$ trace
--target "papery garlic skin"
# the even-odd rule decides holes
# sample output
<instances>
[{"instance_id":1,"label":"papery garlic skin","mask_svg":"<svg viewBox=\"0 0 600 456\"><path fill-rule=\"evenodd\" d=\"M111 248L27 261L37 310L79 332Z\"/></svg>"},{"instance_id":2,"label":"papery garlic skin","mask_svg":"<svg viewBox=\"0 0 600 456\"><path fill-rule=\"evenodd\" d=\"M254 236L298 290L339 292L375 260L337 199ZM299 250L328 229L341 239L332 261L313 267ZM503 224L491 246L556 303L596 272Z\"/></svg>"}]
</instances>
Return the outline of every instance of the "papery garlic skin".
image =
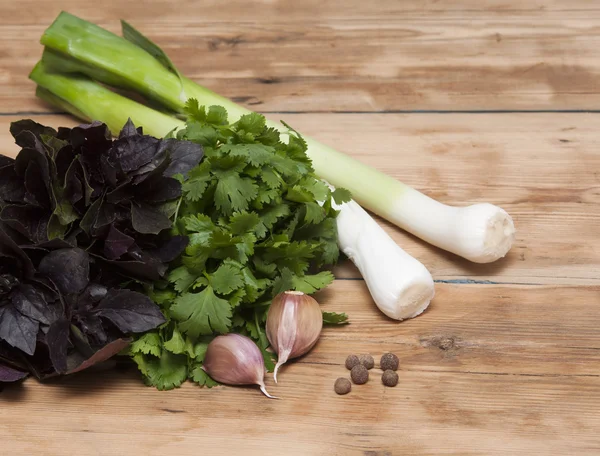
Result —
<instances>
[{"instance_id":1,"label":"papery garlic skin","mask_svg":"<svg viewBox=\"0 0 600 456\"><path fill-rule=\"evenodd\" d=\"M209 344L205 356L202 368L211 378L220 383L231 385L258 385L263 393L270 398L275 398L266 391L264 380L265 369L264 360L259 348L250 338L234 333L215 337Z\"/></svg>"},{"instance_id":2,"label":"papery garlic skin","mask_svg":"<svg viewBox=\"0 0 600 456\"><path fill-rule=\"evenodd\" d=\"M299 291L287 291L276 296L272 302L267 316L266 329L267 337L272 347L277 351L278 361L274 370L274 379L277 384L277 373L280 366L289 360L307 353L317 342L323 326L323 316L318 302L311 297Z\"/></svg>"}]
</instances>

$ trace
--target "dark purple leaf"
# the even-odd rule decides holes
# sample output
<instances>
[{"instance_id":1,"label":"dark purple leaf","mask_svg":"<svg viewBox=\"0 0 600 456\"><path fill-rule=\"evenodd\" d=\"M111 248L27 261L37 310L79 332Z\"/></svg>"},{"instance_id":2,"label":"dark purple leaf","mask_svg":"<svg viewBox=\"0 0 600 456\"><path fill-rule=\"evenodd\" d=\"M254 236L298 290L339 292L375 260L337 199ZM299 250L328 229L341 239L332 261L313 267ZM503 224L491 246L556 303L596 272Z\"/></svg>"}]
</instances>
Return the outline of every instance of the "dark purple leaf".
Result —
<instances>
[{"instance_id":1,"label":"dark purple leaf","mask_svg":"<svg viewBox=\"0 0 600 456\"><path fill-rule=\"evenodd\" d=\"M76 152L70 144L61 149L57 154L55 158L55 163L57 174L57 181L64 181L67 171L70 167L75 159L76 156Z\"/></svg>"},{"instance_id":2,"label":"dark purple leaf","mask_svg":"<svg viewBox=\"0 0 600 456\"><path fill-rule=\"evenodd\" d=\"M18 176L15 171L13 165L9 166L0 167L0 201L4 201L8 203L24 203L26 190L22 177Z\"/></svg>"},{"instance_id":3,"label":"dark purple leaf","mask_svg":"<svg viewBox=\"0 0 600 456\"><path fill-rule=\"evenodd\" d=\"M114 269L124 276L142 280L157 281L164 277L164 275L167 269L167 265L146 254L142 260L110 260L104 259L103 262L107 264L112 265Z\"/></svg>"},{"instance_id":4,"label":"dark purple leaf","mask_svg":"<svg viewBox=\"0 0 600 456\"><path fill-rule=\"evenodd\" d=\"M28 373L13 368L3 364L0 361L0 382L14 382L22 379L28 376Z\"/></svg>"},{"instance_id":5,"label":"dark purple leaf","mask_svg":"<svg viewBox=\"0 0 600 456\"><path fill-rule=\"evenodd\" d=\"M109 157L111 161L119 163L123 172L131 172L151 162L154 157L157 153L158 149L159 140L150 136L145 136L137 135L135 136L127 136L114 141L113 146L109 153Z\"/></svg>"},{"instance_id":6,"label":"dark purple leaf","mask_svg":"<svg viewBox=\"0 0 600 456\"><path fill-rule=\"evenodd\" d=\"M81 180L83 177L83 173L79 161L73 161L68 169L64 180L65 182L64 195L71 204L75 204L83 198L84 187Z\"/></svg>"},{"instance_id":7,"label":"dark purple leaf","mask_svg":"<svg viewBox=\"0 0 600 456\"><path fill-rule=\"evenodd\" d=\"M85 233L90 234L92 230L92 228L95 224L99 214L100 208L103 202L102 198L98 198L98 199L94 201L83 216L79 223L79 226Z\"/></svg>"},{"instance_id":8,"label":"dark purple leaf","mask_svg":"<svg viewBox=\"0 0 600 456\"><path fill-rule=\"evenodd\" d=\"M36 205L46 209L50 209L50 201L47 188L40 168L37 163L32 161L29 164L26 170L24 178L26 191L25 200L27 203Z\"/></svg>"},{"instance_id":9,"label":"dark purple leaf","mask_svg":"<svg viewBox=\"0 0 600 456\"><path fill-rule=\"evenodd\" d=\"M103 177L104 175L105 182L109 183L112 187L116 187L118 182L118 175L123 173L117 166L110 163L108 157L104 155L100 157L101 166Z\"/></svg>"},{"instance_id":10,"label":"dark purple leaf","mask_svg":"<svg viewBox=\"0 0 600 456\"><path fill-rule=\"evenodd\" d=\"M148 203L159 203L176 199L181 195L181 186L180 182L173 178L162 177L158 180L153 180L150 183L148 180L144 181L142 185L136 186L134 188L136 197Z\"/></svg>"},{"instance_id":11,"label":"dark purple leaf","mask_svg":"<svg viewBox=\"0 0 600 456\"><path fill-rule=\"evenodd\" d=\"M19 265L19 269L25 278L32 278L35 271L34 266L29 257L25 253L0 226L0 255L15 259Z\"/></svg>"},{"instance_id":12,"label":"dark purple leaf","mask_svg":"<svg viewBox=\"0 0 600 456\"><path fill-rule=\"evenodd\" d=\"M45 341L48 348L50 359L55 370L61 374L67 372L67 352L69 344L69 337L70 323L65 319L60 319L51 324L46 335Z\"/></svg>"},{"instance_id":13,"label":"dark purple leaf","mask_svg":"<svg viewBox=\"0 0 600 456\"><path fill-rule=\"evenodd\" d=\"M128 119L122 130L120 131L119 135L119 139L130 136L136 136L140 135L132 121L130 117Z\"/></svg>"},{"instance_id":14,"label":"dark purple leaf","mask_svg":"<svg viewBox=\"0 0 600 456\"><path fill-rule=\"evenodd\" d=\"M28 317L23 315L12 305L5 305L0 308L0 340L3 340L11 346L20 349L25 353L31 355L35 352L37 336L39 326L38 322Z\"/></svg>"},{"instance_id":15,"label":"dark purple leaf","mask_svg":"<svg viewBox=\"0 0 600 456\"><path fill-rule=\"evenodd\" d=\"M95 221L93 225L94 230L98 232L102 230L112 223L116 220L116 208L113 204L103 201L99 209L97 216Z\"/></svg>"},{"instance_id":16,"label":"dark purple leaf","mask_svg":"<svg viewBox=\"0 0 600 456\"><path fill-rule=\"evenodd\" d=\"M145 234L159 234L162 230L170 228L172 224L170 220L162 213L158 210L148 205L138 205L132 202L131 209L131 214L132 226L137 232Z\"/></svg>"},{"instance_id":17,"label":"dark purple leaf","mask_svg":"<svg viewBox=\"0 0 600 456\"><path fill-rule=\"evenodd\" d=\"M164 243L159 247L150 251L149 253L157 258L164 263L168 263L176 259L182 254L186 247L188 243L189 239L185 236L173 236Z\"/></svg>"},{"instance_id":18,"label":"dark purple leaf","mask_svg":"<svg viewBox=\"0 0 600 456\"><path fill-rule=\"evenodd\" d=\"M81 331L85 333L91 345L102 345L107 344L108 338L102 322L101 318L96 315L89 313L78 317L78 324Z\"/></svg>"},{"instance_id":19,"label":"dark purple leaf","mask_svg":"<svg viewBox=\"0 0 600 456\"><path fill-rule=\"evenodd\" d=\"M111 225L107 236L104 242L104 247L103 252L105 257L111 260L119 259L135 242L133 238L120 231L112 225Z\"/></svg>"},{"instance_id":20,"label":"dark purple leaf","mask_svg":"<svg viewBox=\"0 0 600 456\"><path fill-rule=\"evenodd\" d=\"M31 136L21 136L21 133L26 132L31 133L33 137L41 138L41 135L56 136L57 132L53 128L42 125L30 119L25 119L13 122L10 124L10 133L15 139L17 144L21 147L35 147L31 143Z\"/></svg>"},{"instance_id":21,"label":"dark purple leaf","mask_svg":"<svg viewBox=\"0 0 600 456\"><path fill-rule=\"evenodd\" d=\"M93 307L107 295L108 289L103 285L96 283L90 283L87 288L83 291L79 297L77 307L78 309L89 310Z\"/></svg>"},{"instance_id":22,"label":"dark purple leaf","mask_svg":"<svg viewBox=\"0 0 600 456\"><path fill-rule=\"evenodd\" d=\"M10 296L12 303L17 310L22 314L45 325L49 325L53 316L52 309L48 306L47 297L40 292L31 284L21 284L18 288L13 290Z\"/></svg>"},{"instance_id":23,"label":"dark purple leaf","mask_svg":"<svg viewBox=\"0 0 600 456\"><path fill-rule=\"evenodd\" d=\"M61 292L66 294L73 293L79 293L85 289L89 281L89 256L84 250L77 248L71 248L69 249L62 249L53 251L43 258L38 267L39 272L45 275L53 281Z\"/></svg>"},{"instance_id":24,"label":"dark purple leaf","mask_svg":"<svg viewBox=\"0 0 600 456\"><path fill-rule=\"evenodd\" d=\"M28 167L32 162L37 164L40 168L44 183L49 189L50 175L48 159L44 146L39 142L39 149L29 148L25 148L20 151L15 160L15 166L14 166L16 174L20 176L24 176Z\"/></svg>"},{"instance_id":25,"label":"dark purple leaf","mask_svg":"<svg viewBox=\"0 0 600 456\"><path fill-rule=\"evenodd\" d=\"M10 157L3 155L0 154L0 168L2 168L8 166L12 167L14 164L14 159Z\"/></svg>"},{"instance_id":26,"label":"dark purple leaf","mask_svg":"<svg viewBox=\"0 0 600 456\"><path fill-rule=\"evenodd\" d=\"M171 162L164 174L166 176L172 176L179 174L186 176L189 171L200 163L204 153L202 146L193 142L181 140L177 140L173 138L161 140L159 151L168 150L171 158Z\"/></svg>"},{"instance_id":27,"label":"dark purple leaf","mask_svg":"<svg viewBox=\"0 0 600 456\"><path fill-rule=\"evenodd\" d=\"M111 145L111 133L106 125L98 121L95 121L90 124L82 124L70 130L70 141L75 148L85 145L92 145L96 148L101 149L108 149Z\"/></svg>"},{"instance_id":28,"label":"dark purple leaf","mask_svg":"<svg viewBox=\"0 0 600 456\"><path fill-rule=\"evenodd\" d=\"M36 242L43 242L48 240L46 228L50 217L48 213L42 209L34 206L24 206L10 205L3 208L0 214L0 219L12 228L26 237L31 241Z\"/></svg>"},{"instance_id":29,"label":"dark purple leaf","mask_svg":"<svg viewBox=\"0 0 600 456\"><path fill-rule=\"evenodd\" d=\"M69 363L69 369L67 373L68 374L79 372L94 365L105 361L116 355L128 346L130 342L130 339L119 338L113 341L94 353L93 355L87 359L83 360L79 357L74 357Z\"/></svg>"},{"instance_id":30,"label":"dark purple leaf","mask_svg":"<svg viewBox=\"0 0 600 456\"><path fill-rule=\"evenodd\" d=\"M144 332L154 328L166 321L159 308L152 300L143 294L128 290L119 290L113 289L108 292L106 297L100 302L94 311L95 314L109 320L121 331L125 333L135 333Z\"/></svg>"}]
</instances>

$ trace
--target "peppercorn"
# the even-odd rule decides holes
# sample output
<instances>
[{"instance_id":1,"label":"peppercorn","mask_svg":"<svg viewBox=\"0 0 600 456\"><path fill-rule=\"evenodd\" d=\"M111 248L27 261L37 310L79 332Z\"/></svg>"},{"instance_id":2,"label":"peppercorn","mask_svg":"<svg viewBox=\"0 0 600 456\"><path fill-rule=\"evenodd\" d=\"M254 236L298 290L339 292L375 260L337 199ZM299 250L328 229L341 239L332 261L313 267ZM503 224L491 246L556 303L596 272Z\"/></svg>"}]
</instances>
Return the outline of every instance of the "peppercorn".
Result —
<instances>
[{"instance_id":1,"label":"peppercorn","mask_svg":"<svg viewBox=\"0 0 600 456\"><path fill-rule=\"evenodd\" d=\"M398 382L399 377L397 373L394 371L389 369L384 371L382 375L382 382L385 386L392 387L396 386Z\"/></svg>"},{"instance_id":2,"label":"peppercorn","mask_svg":"<svg viewBox=\"0 0 600 456\"><path fill-rule=\"evenodd\" d=\"M346 378L340 377L335 381L334 388L335 392L339 395L341 395L348 394L351 390L351 382Z\"/></svg>"},{"instance_id":3,"label":"peppercorn","mask_svg":"<svg viewBox=\"0 0 600 456\"><path fill-rule=\"evenodd\" d=\"M381 370L389 370L396 371L398 368L399 364L399 360L397 356L395 354L391 353L385 353L381 358L380 362L380 366Z\"/></svg>"},{"instance_id":4,"label":"peppercorn","mask_svg":"<svg viewBox=\"0 0 600 456\"><path fill-rule=\"evenodd\" d=\"M374 366L374 361L373 357L369 354L364 354L359 357L360 362L364 367L368 369L372 369Z\"/></svg>"},{"instance_id":5,"label":"peppercorn","mask_svg":"<svg viewBox=\"0 0 600 456\"><path fill-rule=\"evenodd\" d=\"M358 385L364 384L368 381L369 373L366 367L361 364L354 366L351 370L351 377L353 382Z\"/></svg>"},{"instance_id":6,"label":"peppercorn","mask_svg":"<svg viewBox=\"0 0 600 456\"><path fill-rule=\"evenodd\" d=\"M349 370L353 369L352 368L360 363L359 357L357 355L351 354L346 359L345 363L345 367Z\"/></svg>"}]
</instances>

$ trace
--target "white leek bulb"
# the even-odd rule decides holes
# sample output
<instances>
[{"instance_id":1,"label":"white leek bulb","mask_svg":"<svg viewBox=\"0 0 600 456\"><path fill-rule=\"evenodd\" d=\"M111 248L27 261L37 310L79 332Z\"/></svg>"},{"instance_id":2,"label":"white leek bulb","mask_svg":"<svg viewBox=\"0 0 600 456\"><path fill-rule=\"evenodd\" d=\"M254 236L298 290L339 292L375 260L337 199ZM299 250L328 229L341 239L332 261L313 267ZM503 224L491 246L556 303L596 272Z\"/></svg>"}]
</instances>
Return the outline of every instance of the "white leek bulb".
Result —
<instances>
[{"instance_id":1,"label":"white leek bulb","mask_svg":"<svg viewBox=\"0 0 600 456\"><path fill-rule=\"evenodd\" d=\"M431 275L424 265L401 249L370 215L354 201L339 205L334 204L335 209L340 211L337 218L338 242L340 248L358 268L366 283L372 297L379 309L390 318L401 320L417 316L425 310L434 296L434 283Z\"/></svg>"}]
</instances>

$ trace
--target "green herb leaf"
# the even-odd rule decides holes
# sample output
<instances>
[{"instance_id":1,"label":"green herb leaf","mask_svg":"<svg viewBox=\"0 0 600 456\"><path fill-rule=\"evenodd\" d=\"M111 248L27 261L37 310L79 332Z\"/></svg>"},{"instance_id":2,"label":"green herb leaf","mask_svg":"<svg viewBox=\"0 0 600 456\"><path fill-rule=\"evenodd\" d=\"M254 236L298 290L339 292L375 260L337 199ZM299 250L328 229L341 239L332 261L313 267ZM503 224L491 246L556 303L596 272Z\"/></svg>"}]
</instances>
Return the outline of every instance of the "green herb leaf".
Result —
<instances>
[{"instance_id":1,"label":"green herb leaf","mask_svg":"<svg viewBox=\"0 0 600 456\"><path fill-rule=\"evenodd\" d=\"M226 333L231 325L231 307L228 301L216 296L211 286L207 286L201 293L185 293L178 297L171 308L171 314L173 318L179 321L179 329L184 333L193 338L197 338L198 336L212 334L213 332Z\"/></svg>"},{"instance_id":2,"label":"green herb leaf","mask_svg":"<svg viewBox=\"0 0 600 456\"><path fill-rule=\"evenodd\" d=\"M323 323L327 325L339 325L348 324L348 318L347 314L343 313L327 312L323 312Z\"/></svg>"}]
</instances>

